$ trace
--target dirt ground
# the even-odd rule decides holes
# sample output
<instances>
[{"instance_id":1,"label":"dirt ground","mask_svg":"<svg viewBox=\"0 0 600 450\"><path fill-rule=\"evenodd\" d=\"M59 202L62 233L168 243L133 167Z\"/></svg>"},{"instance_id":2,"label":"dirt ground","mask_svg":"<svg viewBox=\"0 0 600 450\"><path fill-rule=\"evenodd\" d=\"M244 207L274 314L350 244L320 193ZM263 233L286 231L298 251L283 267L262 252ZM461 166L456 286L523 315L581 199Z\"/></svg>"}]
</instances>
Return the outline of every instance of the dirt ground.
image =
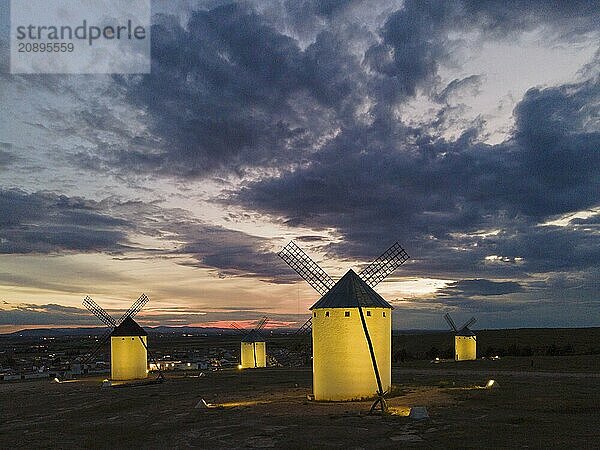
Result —
<instances>
[{"instance_id":1,"label":"dirt ground","mask_svg":"<svg viewBox=\"0 0 600 450\"><path fill-rule=\"evenodd\" d=\"M171 373L164 384L121 388L102 388L100 378L90 378L57 384L46 380L0 384L0 448L270 448L300 448L329 447L352 448L395 448L403 446L429 448L488 448L511 447L549 448L598 448L600 433L600 377L597 370L582 372L555 371L555 376L539 375L544 372L521 370L526 364L516 358L514 371L506 363L501 370L487 368L485 362L438 365L427 367L401 367L393 370L394 391L387 400L392 414L385 416L369 416L370 402L342 403L316 403L307 399L311 384L311 369L289 369L277 368L214 372L201 377L196 374ZM412 406L426 406L430 419L416 421L405 416ZM500 385L495 389L481 389L490 377ZM195 408L202 398L214 408Z\"/></svg>"}]
</instances>

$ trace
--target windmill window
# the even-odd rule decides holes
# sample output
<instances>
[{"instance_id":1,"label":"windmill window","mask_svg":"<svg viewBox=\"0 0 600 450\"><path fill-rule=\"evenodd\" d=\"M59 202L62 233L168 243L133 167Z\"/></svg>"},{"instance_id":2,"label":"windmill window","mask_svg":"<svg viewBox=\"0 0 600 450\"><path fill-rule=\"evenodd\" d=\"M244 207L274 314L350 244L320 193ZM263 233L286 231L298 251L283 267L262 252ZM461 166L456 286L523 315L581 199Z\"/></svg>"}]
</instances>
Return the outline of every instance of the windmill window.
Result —
<instances>
[{"instance_id":1,"label":"windmill window","mask_svg":"<svg viewBox=\"0 0 600 450\"><path fill-rule=\"evenodd\" d=\"M313 314L313 317L317 317L317 313L315 311Z\"/></svg>"},{"instance_id":2,"label":"windmill window","mask_svg":"<svg viewBox=\"0 0 600 450\"><path fill-rule=\"evenodd\" d=\"M325 313L325 317L329 317L330 313L329 315L329 311L326 311Z\"/></svg>"},{"instance_id":3,"label":"windmill window","mask_svg":"<svg viewBox=\"0 0 600 450\"><path fill-rule=\"evenodd\" d=\"M367 315L366 313L367 316L371 316L371 311L367 311Z\"/></svg>"},{"instance_id":4,"label":"windmill window","mask_svg":"<svg viewBox=\"0 0 600 450\"><path fill-rule=\"evenodd\" d=\"M345 311L344 316L346 317L350 317L350 311Z\"/></svg>"},{"instance_id":5,"label":"windmill window","mask_svg":"<svg viewBox=\"0 0 600 450\"><path fill-rule=\"evenodd\" d=\"M383 315L383 317L386 317L386 313L384 310Z\"/></svg>"}]
</instances>

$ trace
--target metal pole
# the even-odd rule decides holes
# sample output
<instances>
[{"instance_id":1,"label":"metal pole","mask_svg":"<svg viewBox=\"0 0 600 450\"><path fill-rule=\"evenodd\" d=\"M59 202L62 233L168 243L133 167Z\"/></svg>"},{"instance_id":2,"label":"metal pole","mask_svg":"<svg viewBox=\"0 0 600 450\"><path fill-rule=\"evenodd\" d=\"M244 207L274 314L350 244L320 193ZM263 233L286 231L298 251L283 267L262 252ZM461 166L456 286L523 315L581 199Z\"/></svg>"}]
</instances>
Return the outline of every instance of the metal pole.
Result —
<instances>
[{"instance_id":1,"label":"metal pole","mask_svg":"<svg viewBox=\"0 0 600 450\"><path fill-rule=\"evenodd\" d=\"M141 336L137 336L142 344L145 348L152 361L154 362L157 368L159 374L157 378L157 380L159 380L164 381L165 379L164 374L163 374L157 361L149 350L146 344L143 340Z\"/></svg>"},{"instance_id":2,"label":"metal pole","mask_svg":"<svg viewBox=\"0 0 600 450\"><path fill-rule=\"evenodd\" d=\"M368 329L362 308L361 303L361 299L357 297L358 308L362 326L368 346L376 379L378 388L378 393L377 391L378 398L372 406L370 412L374 411L378 404L380 404L382 412L387 412L387 405L384 398L384 393L378 368L375 354L374 350ZM359 290L362 295L362 287L357 285L357 293Z\"/></svg>"},{"instance_id":3,"label":"metal pole","mask_svg":"<svg viewBox=\"0 0 600 450\"><path fill-rule=\"evenodd\" d=\"M383 392L381 380L378 368L374 351L371 339L368 330L362 307L359 305L358 307L363 329L367 342L370 353L378 387L379 394Z\"/></svg>"}]
</instances>

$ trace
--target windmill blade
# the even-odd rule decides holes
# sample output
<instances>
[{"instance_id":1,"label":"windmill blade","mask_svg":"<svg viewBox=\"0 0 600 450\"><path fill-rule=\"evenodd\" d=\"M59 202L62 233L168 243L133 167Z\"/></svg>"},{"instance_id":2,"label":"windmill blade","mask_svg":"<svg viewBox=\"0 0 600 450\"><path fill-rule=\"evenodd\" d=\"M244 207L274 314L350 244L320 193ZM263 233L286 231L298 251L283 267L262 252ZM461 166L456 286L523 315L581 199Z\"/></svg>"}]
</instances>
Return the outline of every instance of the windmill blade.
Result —
<instances>
[{"instance_id":1,"label":"windmill blade","mask_svg":"<svg viewBox=\"0 0 600 450\"><path fill-rule=\"evenodd\" d=\"M289 340L291 345L288 345L287 354L297 350L301 345L307 336L309 336L312 330L312 316L305 321L302 326L297 329L291 336Z\"/></svg>"},{"instance_id":2,"label":"windmill blade","mask_svg":"<svg viewBox=\"0 0 600 450\"><path fill-rule=\"evenodd\" d=\"M158 373L157 380L164 381L165 377L163 373L160 368L160 366L158 362L153 353L151 353L147 345L144 341L141 336L138 336L139 340L146 350L148 356L150 356L151 361L152 361L157 369Z\"/></svg>"},{"instance_id":3,"label":"windmill blade","mask_svg":"<svg viewBox=\"0 0 600 450\"><path fill-rule=\"evenodd\" d=\"M243 330L240 326L233 322L229 325L239 334L245 334L245 330Z\"/></svg>"},{"instance_id":4,"label":"windmill blade","mask_svg":"<svg viewBox=\"0 0 600 450\"><path fill-rule=\"evenodd\" d=\"M290 339L291 343L292 343L289 347L288 353L295 351L300 347L307 336L310 336L312 329L312 315L301 327L296 330Z\"/></svg>"},{"instance_id":5,"label":"windmill blade","mask_svg":"<svg viewBox=\"0 0 600 450\"><path fill-rule=\"evenodd\" d=\"M396 242L368 266L360 272L359 276L371 287L375 286L393 272L401 265L409 259L409 256L403 248Z\"/></svg>"},{"instance_id":6,"label":"windmill blade","mask_svg":"<svg viewBox=\"0 0 600 450\"><path fill-rule=\"evenodd\" d=\"M260 337L260 338L264 339L264 334L263 336L262 331L268 321L268 319L265 315L252 330L249 334L254 333L256 337Z\"/></svg>"},{"instance_id":7,"label":"windmill blade","mask_svg":"<svg viewBox=\"0 0 600 450\"><path fill-rule=\"evenodd\" d=\"M146 304L150 299L144 294L142 294L137 301L133 303L131 307L122 315L118 322L119 325L123 320L127 317L133 318Z\"/></svg>"},{"instance_id":8,"label":"windmill blade","mask_svg":"<svg viewBox=\"0 0 600 450\"><path fill-rule=\"evenodd\" d=\"M455 332L458 331L458 330L454 322L449 313L446 313L444 316L445 319L450 326Z\"/></svg>"},{"instance_id":9,"label":"windmill blade","mask_svg":"<svg viewBox=\"0 0 600 450\"><path fill-rule=\"evenodd\" d=\"M312 316L308 318L308 320L293 334L295 335L299 335L309 333L312 331Z\"/></svg>"},{"instance_id":10,"label":"windmill blade","mask_svg":"<svg viewBox=\"0 0 600 450\"><path fill-rule=\"evenodd\" d=\"M110 328L115 328L116 324L115 320L101 307L97 304L88 296L86 296L82 303L86 308L100 319L106 326Z\"/></svg>"},{"instance_id":11,"label":"windmill blade","mask_svg":"<svg viewBox=\"0 0 600 450\"><path fill-rule=\"evenodd\" d=\"M335 283L331 277L321 268L302 250L291 240L277 255L294 270L320 294L324 295L333 287Z\"/></svg>"},{"instance_id":12,"label":"windmill blade","mask_svg":"<svg viewBox=\"0 0 600 450\"><path fill-rule=\"evenodd\" d=\"M473 317L467 321L462 327L461 330L467 329L477 321L478 320L474 317Z\"/></svg>"},{"instance_id":13,"label":"windmill blade","mask_svg":"<svg viewBox=\"0 0 600 450\"><path fill-rule=\"evenodd\" d=\"M263 317L257 325L254 330L257 332L260 332L266 325L269 319L265 316L266 317Z\"/></svg>"},{"instance_id":14,"label":"windmill blade","mask_svg":"<svg viewBox=\"0 0 600 450\"><path fill-rule=\"evenodd\" d=\"M98 342L89 355L82 363L82 365L85 364L89 363L91 360L106 343L110 337L112 333L112 329L108 329L98 340Z\"/></svg>"},{"instance_id":15,"label":"windmill blade","mask_svg":"<svg viewBox=\"0 0 600 450\"><path fill-rule=\"evenodd\" d=\"M311 333L312 329L312 315L294 333L290 336L287 346L283 350L280 356L284 364L291 364L292 354L301 351L305 346L306 341L310 338Z\"/></svg>"}]
</instances>

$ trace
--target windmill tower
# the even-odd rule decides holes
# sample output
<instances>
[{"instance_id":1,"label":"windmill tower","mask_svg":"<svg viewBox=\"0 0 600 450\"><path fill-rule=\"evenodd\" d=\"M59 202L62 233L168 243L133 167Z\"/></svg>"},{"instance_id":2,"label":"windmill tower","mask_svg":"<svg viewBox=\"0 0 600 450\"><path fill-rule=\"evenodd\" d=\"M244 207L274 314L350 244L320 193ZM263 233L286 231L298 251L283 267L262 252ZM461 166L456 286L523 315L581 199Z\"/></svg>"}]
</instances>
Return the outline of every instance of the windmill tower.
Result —
<instances>
[{"instance_id":1,"label":"windmill tower","mask_svg":"<svg viewBox=\"0 0 600 450\"><path fill-rule=\"evenodd\" d=\"M464 324L461 328L457 328L449 313L447 313L443 316L454 332L455 338L455 361L472 360L476 360L476 334L468 328L476 322L476 318L474 316Z\"/></svg>"},{"instance_id":2,"label":"windmill tower","mask_svg":"<svg viewBox=\"0 0 600 450\"><path fill-rule=\"evenodd\" d=\"M380 405L382 410L386 409L384 396L391 386L391 314L393 307L372 289L410 257L397 242L357 275L353 270L349 270L337 283L292 241L280 251L279 256L322 296L312 307L313 373L313 391L315 400L344 401L378 397L371 410Z\"/></svg>"},{"instance_id":3,"label":"windmill tower","mask_svg":"<svg viewBox=\"0 0 600 450\"><path fill-rule=\"evenodd\" d=\"M126 380L143 379L147 377L147 356L148 352L147 341L147 333L133 318L145 305L150 299L143 293L139 298L119 320L115 321L103 308L98 305L87 295L83 301L83 305L95 315L108 327L108 331L100 340L100 346L109 336L111 341L111 380Z\"/></svg>"},{"instance_id":4,"label":"windmill tower","mask_svg":"<svg viewBox=\"0 0 600 450\"><path fill-rule=\"evenodd\" d=\"M244 336L241 342L241 365L240 369L266 367L267 356L266 349L266 341L261 331L265 326L268 321L268 317L263 317L253 329ZM244 331L235 324L231 325L242 333Z\"/></svg>"}]
</instances>

